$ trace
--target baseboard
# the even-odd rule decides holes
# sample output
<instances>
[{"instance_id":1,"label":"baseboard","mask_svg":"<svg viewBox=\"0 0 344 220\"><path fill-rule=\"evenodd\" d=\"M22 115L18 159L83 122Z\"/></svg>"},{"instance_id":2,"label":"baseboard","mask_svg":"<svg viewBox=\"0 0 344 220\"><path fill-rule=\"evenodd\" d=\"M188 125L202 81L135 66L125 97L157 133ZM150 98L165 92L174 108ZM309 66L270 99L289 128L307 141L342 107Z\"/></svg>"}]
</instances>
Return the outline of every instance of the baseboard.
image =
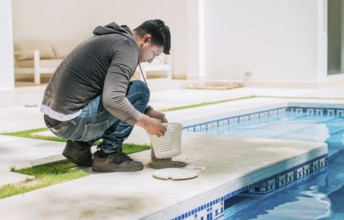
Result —
<instances>
[{"instance_id":1,"label":"baseboard","mask_svg":"<svg viewBox=\"0 0 344 220\"><path fill-rule=\"evenodd\" d=\"M330 87L343 85L344 81L344 77L343 79L331 80L329 80L321 82L274 82L252 81L243 81L217 80L198 80L202 85L209 86L214 86L221 87L232 86L233 84L237 84L246 87L251 87L272 88L303 88L307 89L326 88ZM190 80L189 76L187 80Z\"/></svg>"}]
</instances>

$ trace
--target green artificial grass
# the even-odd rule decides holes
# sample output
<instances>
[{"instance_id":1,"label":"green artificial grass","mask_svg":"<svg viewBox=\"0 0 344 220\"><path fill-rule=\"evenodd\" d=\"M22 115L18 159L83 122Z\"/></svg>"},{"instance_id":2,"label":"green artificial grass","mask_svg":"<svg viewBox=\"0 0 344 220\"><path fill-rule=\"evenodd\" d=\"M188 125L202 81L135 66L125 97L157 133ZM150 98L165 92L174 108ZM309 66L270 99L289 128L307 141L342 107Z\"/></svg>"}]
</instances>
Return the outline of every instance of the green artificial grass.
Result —
<instances>
[{"instance_id":1,"label":"green artificial grass","mask_svg":"<svg viewBox=\"0 0 344 220\"><path fill-rule=\"evenodd\" d=\"M61 138L54 136L46 136L33 134L35 133L47 131L50 129L46 128L39 128L37 129L25 130L21 131L11 132L5 132L1 134L4 135L14 136L18 137L31 138L44 140L57 141L62 142L66 142L66 139Z\"/></svg>"},{"instance_id":2,"label":"green artificial grass","mask_svg":"<svg viewBox=\"0 0 344 220\"><path fill-rule=\"evenodd\" d=\"M126 154L130 154L134 153L139 152L150 149L150 146L148 145L141 145L126 143L124 144L123 145L123 152L128 153Z\"/></svg>"},{"instance_id":3,"label":"green artificial grass","mask_svg":"<svg viewBox=\"0 0 344 220\"><path fill-rule=\"evenodd\" d=\"M11 168L11 170L20 173L36 177L33 179L28 179L22 182L15 184L11 184L0 187L0 198L4 198L15 195L24 193L52 185L64 182L83 177L88 175L86 172L80 169L73 163L66 160L56 162L19 170L15 170L15 168Z\"/></svg>"},{"instance_id":4,"label":"green artificial grass","mask_svg":"<svg viewBox=\"0 0 344 220\"><path fill-rule=\"evenodd\" d=\"M32 179L28 178L28 179L20 183L15 184L11 184L0 187L0 199L19 194L25 193L34 190L49 186L83 177L89 174L83 170L78 168L75 164L66 160L62 161L56 162L32 167L26 169L16 170L15 167L11 167L11 171L29 175L35 177ZM47 140L53 141L66 142L66 139L61 138L57 137L37 135L33 133L35 133L49 130L46 128L40 128L38 129L34 129L14 132L10 132L2 133L2 135L7 135L28 138ZM123 152L129 154L138 152L150 149L150 145L145 145L129 144L125 143L123 146ZM99 141L94 144L99 144Z\"/></svg>"},{"instance_id":5,"label":"green artificial grass","mask_svg":"<svg viewBox=\"0 0 344 220\"><path fill-rule=\"evenodd\" d=\"M257 98L257 96L253 96L255 95L251 96L250 96L238 98L232 99L224 100L209 102L204 102L202 103L189 105L176 107L164 109L159 110L159 111L164 112L179 110L183 109L199 107L204 106L218 104L222 103L235 101L249 99L253 98Z\"/></svg>"},{"instance_id":6,"label":"green artificial grass","mask_svg":"<svg viewBox=\"0 0 344 220\"><path fill-rule=\"evenodd\" d=\"M19 137L30 138L36 139L47 140L53 141L66 142L66 139L61 138L53 136L45 136L34 134L35 133L39 132L48 131L48 129L46 128L41 128L37 129L34 129L21 131L13 132L6 132L1 134L4 135L15 136ZM148 145L141 145L125 143L124 145L123 143L123 151L128 154L134 153L150 149L150 146ZM95 145L97 145L101 142L96 142Z\"/></svg>"},{"instance_id":7,"label":"green artificial grass","mask_svg":"<svg viewBox=\"0 0 344 220\"><path fill-rule=\"evenodd\" d=\"M25 193L34 190L49 186L83 177L90 175L83 170L78 168L75 164L66 160L61 161L37 166L30 168L16 170L13 166L11 169L12 172L16 172L32 176L34 176L34 179L28 179L20 183L15 184L11 184L0 187L0 199L19 194ZM128 154L129 154L146 150L151 148L147 145L125 144L123 146L123 151Z\"/></svg>"}]
</instances>

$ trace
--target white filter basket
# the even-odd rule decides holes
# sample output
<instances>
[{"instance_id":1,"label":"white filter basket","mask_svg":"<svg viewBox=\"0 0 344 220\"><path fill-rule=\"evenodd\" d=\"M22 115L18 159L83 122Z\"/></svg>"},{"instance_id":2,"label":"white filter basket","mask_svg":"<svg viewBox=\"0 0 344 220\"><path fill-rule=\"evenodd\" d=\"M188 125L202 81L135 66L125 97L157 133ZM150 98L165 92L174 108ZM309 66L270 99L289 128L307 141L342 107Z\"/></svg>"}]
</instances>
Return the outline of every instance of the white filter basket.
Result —
<instances>
[{"instance_id":1,"label":"white filter basket","mask_svg":"<svg viewBox=\"0 0 344 220\"><path fill-rule=\"evenodd\" d=\"M167 158L171 158L180 154L181 152L181 138L182 130L183 126L179 123L164 123L165 127L166 125L167 131L164 136L160 137L158 137L154 135L149 135L152 147L156 158L162 159Z\"/></svg>"}]
</instances>

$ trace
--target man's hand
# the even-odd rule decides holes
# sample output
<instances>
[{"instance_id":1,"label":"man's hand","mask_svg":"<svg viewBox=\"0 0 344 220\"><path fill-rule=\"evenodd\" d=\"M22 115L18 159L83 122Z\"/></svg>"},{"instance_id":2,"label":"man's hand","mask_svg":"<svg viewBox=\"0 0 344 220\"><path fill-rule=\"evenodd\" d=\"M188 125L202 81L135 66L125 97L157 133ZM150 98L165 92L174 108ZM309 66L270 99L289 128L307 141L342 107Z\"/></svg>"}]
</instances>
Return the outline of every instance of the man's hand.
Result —
<instances>
[{"instance_id":1,"label":"man's hand","mask_svg":"<svg viewBox=\"0 0 344 220\"><path fill-rule=\"evenodd\" d=\"M152 118L158 119L159 120L163 123L167 123L168 122L165 116L166 115L162 113L154 110L153 109L149 109L145 114Z\"/></svg>"},{"instance_id":2,"label":"man's hand","mask_svg":"<svg viewBox=\"0 0 344 220\"><path fill-rule=\"evenodd\" d=\"M144 114L142 114L140 120L135 124L143 128L151 135L155 135L158 137L164 136L167 129L162 123L161 121L155 118L150 117Z\"/></svg>"}]
</instances>

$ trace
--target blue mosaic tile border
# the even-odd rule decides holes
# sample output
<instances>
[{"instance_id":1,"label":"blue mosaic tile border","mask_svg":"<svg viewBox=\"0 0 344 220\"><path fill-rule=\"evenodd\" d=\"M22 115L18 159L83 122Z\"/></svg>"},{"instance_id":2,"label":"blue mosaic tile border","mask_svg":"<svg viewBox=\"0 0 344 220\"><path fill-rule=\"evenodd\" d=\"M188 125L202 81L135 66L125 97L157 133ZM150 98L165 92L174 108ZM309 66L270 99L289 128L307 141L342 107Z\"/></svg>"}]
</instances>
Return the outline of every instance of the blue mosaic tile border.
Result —
<instances>
[{"instance_id":1,"label":"blue mosaic tile border","mask_svg":"<svg viewBox=\"0 0 344 220\"><path fill-rule=\"evenodd\" d=\"M226 118L216 120L187 126L184 127L184 130L190 132L201 132L205 131L214 127L219 127L223 125L231 125L235 126L240 125L249 125L247 124L266 122L272 120L276 120L282 118L286 113L287 106L282 108L280 108L272 109L264 111L252 113Z\"/></svg>"},{"instance_id":2,"label":"blue mosaic tile border","mask_svg":"<svg viewBox=\"0 0 344 220\"><path fill-rule=\"evenodd\" d=\"M196 208L171 219L176 220L192 220L196 219L203 220L208 220L219 219L223 217L224 213L224 201L241 193L257 193L257 187L264 190L264 193L267 193L289 184L307 176L327 166L328 155L326 154L300 164L291 168L274 175L238 189L223 196L207 203L203 204ZM282 182L284 178L288 178L287 181ZM268 190L264 189L268 186Z\"/></svg>"},{"instance_id":3,"label":"blue mosaic tile border","mask_svg":"<svg viewBox=\"0 0 344 220\"><path fill-rule=\"evenodd\" d=\"M290 106L288 107L284 107L267 110L253 113L246 114L225 118L215 120L191 125L187 126L184 126L183 130L189 132L205 132L210 129L216 127L220 127L224 125L234 125L232 126L246 125L262 123L277 120L283 117L287 114L295 114L295 115L299 114L320 115L324 115L336 117L344 117L344 108L335 108L313 107L306 107Z\"/></svg>"},{"instance_id":4,"label":"blue mosaic tile border","mask_svg":"<svg viewBox=\"0 0 344 220\"><path fill-rule=\"evenodd\" d=\"M248 193L267 193L275 190L286 185L306 176L309 175L323 167L327 166L328 159L328 155L325 155L318 157L306 162L300 164L294 167L281 172L261 181L255 183L250 185L255 185L249 188Z\"/></svg>"},{"instance_id":5,"label":"blue mosaic tile border","mask_svg":"<svg viewBox=\"0 0 344 220\"><path fill-rule=\"evenodd\" d=\"M298 113L302 114L321 115L333 116L340 117L344 117L344 109L342 108L329 108L311 107L302 107L290 106L292 107L287 107L286 112L299 114Z\"/></svg>"}]
</instances>

